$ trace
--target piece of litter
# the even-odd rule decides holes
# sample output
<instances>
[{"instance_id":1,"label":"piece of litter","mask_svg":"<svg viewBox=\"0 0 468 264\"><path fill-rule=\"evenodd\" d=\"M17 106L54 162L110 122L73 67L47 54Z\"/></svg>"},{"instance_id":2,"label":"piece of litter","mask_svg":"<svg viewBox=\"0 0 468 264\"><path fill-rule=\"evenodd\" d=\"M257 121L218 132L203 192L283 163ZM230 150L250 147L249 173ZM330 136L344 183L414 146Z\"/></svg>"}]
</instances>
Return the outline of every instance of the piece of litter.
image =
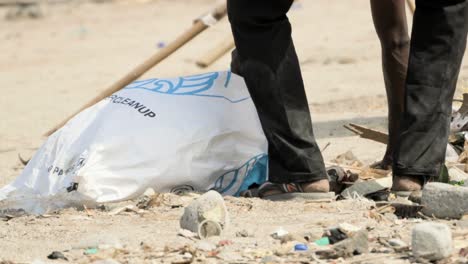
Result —
<instances>
[{"instance_id":1,"label":"piece of litter","mask_svg":"<svg viewBox=\"0 0 468 264\"><path fill-rule=\"evenodd\" d=\"M308 250L308 246L305 244L297 244L294 246L294 250L297 251L306 251Z\"/></svg>"},{"instance_id":2,"label":"piece of litter","mask_svg":"<svg viewBox=\"0 0 468 264\"><path fill-rule=\"evenodd\" d=\"M95 254L99 251L98 250L97 248L89 248L85 250L84 253L86 255L90 255Z\"/></svg>"},{"instance_id":3,"label":"piece of litter","mask_svg":"<svg viewBox=\"0 0 468 264\"><path fill-rule=\"evenodd\" d=\"M157 43L157 47L160 48L164 48L166 45L167 44L163 41L161 41Z\"/></svg>"},{"instance_id":4,"label":"piece of litter","mask_svg":"<svg viewBox=\"0 0 468 264\"><path fill-rule=\"evenodd\" d=\"M281 227L279 227L275 232L270 235L275 239L278 239L290 233Z\"/></svg>"},{"instance_id":5,"label":"piece of litter","mask_svg":"<svg viewBox=\"0 0 468 264\"><path fill-rule=\"evenodd\" d=\"M328 237L323 237L319 239L314 242L316 245L323 246L330 245L330 241Z\"/></svg>"},{"instance_id":6,"label":"piece of litter","mask_svg":"<svg viewBox=\"0 0 468 264\"><path fill-rule=\"evenodd\" d=\"M68 261L68 259L63 255L64 254L58 251L54 251L46 257L49 259L55 260L58 259L62 259Z\"/></svg>"}]
</instances>

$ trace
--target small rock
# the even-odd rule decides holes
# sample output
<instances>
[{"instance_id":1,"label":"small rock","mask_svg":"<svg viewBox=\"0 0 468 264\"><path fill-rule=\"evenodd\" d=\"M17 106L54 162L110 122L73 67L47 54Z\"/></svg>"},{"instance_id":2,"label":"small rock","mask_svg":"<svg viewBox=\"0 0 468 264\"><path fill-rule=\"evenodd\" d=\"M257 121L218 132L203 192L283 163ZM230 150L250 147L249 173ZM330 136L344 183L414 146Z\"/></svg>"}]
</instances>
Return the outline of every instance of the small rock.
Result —
<instances>
[{"instance_id":1,"label":"small rock","mask_svg":"<svg viewBox=\"0 0 468 264\"><path fill-rule=\"evenodd\" d=\"M452 236L450 228L447 225L439 223L431 223L421 223L414 226L412 233L412 247L413 255L417 258L423 258L427 259L431 261L440 260L446 258L450 256L452 252Z\"/></svg>"},{"instance_id":2,"label":"small rock","mask_svg":"<svg viewBox=\"0 0 468 264\"><path fill-rule=\"evenodd\" d=\"M58 251L54 251L49 255L46 257L49 259L55 260L58 259L62 259L68 261L68 259L63 255L64 254Z\"/></svg>"},{"instance_id":3,"label":"small rock","mask_svg":"<svg viewBox=\"0 0 468 264\"><path fill-rule=\"evenodd\" d=\"M399 248L406 247L408 246L405 242L399 239L390 239L389 241L388 239L388 243L393 247Z\"/></svg>"},{"instance_id":4,"label":"small rock","mask_svg":"<svg viewBox=\"0 0 468 264\"><path fill-rule=\"evenodd\" d=\"M249 231L243 230L236 232L236 237L248 237L253 236L247 232Z\"/></svg>"},{"instance_id":5,"label":"small rock","mask_svg":"<svg viewBox=\"0 0 468 264\"><path fill-rule=\"evenodd\" d=\"M209 191L202 195L197 199L191 202L185 209L180 221L181 228L186 229L199 234L202 239L213 235L220 235L217 233L228 227L229 217L223 197L217 191Z\"/></svg>"},{"instance_id":6,"label":"small rock","mask_svg":"<svg viewBox=\"0 0 468 264\"><path fill-rule=\"evenodd\" d=\"M433 216L440 218L449 218L460 219L464 214L468 213L468 188L441 183L433 182L435 183L428 183L423 190L421 202L424 207L422 211L425 214L429 216L435 215Z\"/></svg>"}]
</instances>

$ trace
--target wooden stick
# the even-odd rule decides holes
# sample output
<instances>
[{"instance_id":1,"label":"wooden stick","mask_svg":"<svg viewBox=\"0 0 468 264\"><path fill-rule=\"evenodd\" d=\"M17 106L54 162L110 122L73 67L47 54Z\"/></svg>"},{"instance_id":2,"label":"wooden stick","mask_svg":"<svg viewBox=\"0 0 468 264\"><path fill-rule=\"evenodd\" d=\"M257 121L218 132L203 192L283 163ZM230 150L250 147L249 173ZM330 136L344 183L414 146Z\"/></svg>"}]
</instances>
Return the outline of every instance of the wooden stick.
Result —
<instances>
[{"instance_id":1,"label":"wooden stick","mask_svg":"<svg viewBox=\"0 0 468 264\"><path fill-rule=\"evenodd\" d=\"M347 125L344 125L344 127L363 138L369 139L380 143L387 144L388 142L388 135L382 132L375 130L362 126L355 124L351 123Z\"/></svg>"},{"instance_id":2,"label":"wooden stick","mask_svg":"<svg viewBox=\"0 0 468 264\"><path fill-rule=\"evenodd\" d=\"M196 63L199 67L204 68L209 66L220 58L226 53L233 49L235 45L232 35L230 34L225 40L217 45L206 53L201 56L197 61L196 59Z\"/></svg>"},{"instance_id":3,"label":"wooden stick","mask_svg":"<svg viewBox=\"0 0 468 264\"><path fill-rule=\"evenodd\" d=\"M416 7L415 4L414 0L407 0L407 2L406 0L407 4L411 11L413 15L414 15Z\"/></svg>"},{"instance_id":4,"label":"wooden stick","mask_svg":"<svg viewBox=\"0 0 468 264\"><path fill-rule=\"evenodd\" d=\"M49 136L62 127L71 119L76 115L85 109L93 105L123 88L138 78L153 67L166 58L203 31L208 28L210 24L218 21L226 15L226 2L217 7L207 15L201 18L196 20L192 27L183 33L176 39L157 53L152 56L123 77L98 95L67 118L45 133L45 136Z\"/></svg>"}]
</instances>

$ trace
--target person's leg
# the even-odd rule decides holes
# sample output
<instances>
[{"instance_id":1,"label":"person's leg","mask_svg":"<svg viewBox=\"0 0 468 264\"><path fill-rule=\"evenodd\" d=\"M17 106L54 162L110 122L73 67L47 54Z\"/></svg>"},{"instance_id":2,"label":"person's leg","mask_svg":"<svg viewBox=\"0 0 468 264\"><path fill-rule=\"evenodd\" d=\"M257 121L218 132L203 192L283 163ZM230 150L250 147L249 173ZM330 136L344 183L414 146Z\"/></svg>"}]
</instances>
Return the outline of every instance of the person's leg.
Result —
<instances>
[{"instance_id":1,"label":"person's leg","mask_svg":"<svg viewBox=\"0 0 468 264\"><path fill-rule=\"evenodd\" d=\"M381 44L382 60L382 66L387 97L388 105L388 126L389 140L385 154L381 162L375 164L375 167L387 169L392 165L392 160L394 148L397 142L399 127L403 110L404 100L404 89L407 71L409 47L410 42L408 34L408 29L405 10L405 0L370 0L371 8L374 25Z\"/></svg>"},{"instance_id":2,"label":"person's leg","mask_svg":"<svg viewBox=\"0 0 468 264\"><path fill-rule=\"evenodd\" d=\"M467 29L467 0L417 0L414 18L405 95L405 104L400 133L399 142L394 153L394 161L393 170L395 177L392 189L396 191L409 191L421 189L424 181L431 177L437 177L445 160L445 154L449 131L452 101L461 64L466 45Z\"/></svg>"},{"instance_id":3,"label":"person's leg","mask_svg":"<svg viewBox=\"0 0 468 264\"><path fill-rule=\"evenodd\" d=\"M305 192L312 191L328 191L329 187L328 180L322 156L314 138L310 114L299 65L291 37L291 26L286 15L293 1L289 0L228 0L228 14L237 50L233 52L232 71L242 76L245 81L258 112L261 123L269 144L269 181L276 183L301 183Z\"/></svg>"}]
</instances>

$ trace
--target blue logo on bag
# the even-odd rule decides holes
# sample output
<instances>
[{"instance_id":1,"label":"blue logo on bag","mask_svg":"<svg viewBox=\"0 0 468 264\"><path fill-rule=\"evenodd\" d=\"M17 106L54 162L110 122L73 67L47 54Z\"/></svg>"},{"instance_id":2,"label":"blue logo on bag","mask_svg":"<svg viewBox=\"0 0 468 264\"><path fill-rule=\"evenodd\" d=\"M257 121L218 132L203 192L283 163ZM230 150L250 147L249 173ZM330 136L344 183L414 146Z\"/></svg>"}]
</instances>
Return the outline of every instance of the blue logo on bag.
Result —
<instances>
[{"instance_id":1,"label":"blue logo on bag","mask_svg":"<svg viewBox=\"0 0 468 264\"><path fill-rule=\"evenodd\" d=\"M229 87L229 81L230 83L232 73L228 71L226 72L215 72L171 79L159 79L155 78L146 80L136 81L125 87L125 89L143 89L148 91L172 95L193 96L201 96L206 97L221 98L233 103L237 103L250 98L247 94L238 98L230 98L233 97L240 97L228 92L227 89L236 89L233 87ZM215 89L215 81L223 77L225 78L223 87Z\"/></svg>"},{"instance_id":2,"label":"blue logo on bag","mask_svg":"<svg viewBox=\"0 0 468 264\"><path fill-rule=\"evenodd\" d=\"M267 178L268 164L268 156L265 154L261 154L256 156L249 160L243 165L237 169L233 170L227 172L221 176L216 180L212 189L217 191L222 194L228 193L234 193L234 196L239 196L240 192L248 189L248 187L255 183L259 185L265 182ZM240 179L243 179L241 183L239 183Z\"/></svg>"}]
</instances>

